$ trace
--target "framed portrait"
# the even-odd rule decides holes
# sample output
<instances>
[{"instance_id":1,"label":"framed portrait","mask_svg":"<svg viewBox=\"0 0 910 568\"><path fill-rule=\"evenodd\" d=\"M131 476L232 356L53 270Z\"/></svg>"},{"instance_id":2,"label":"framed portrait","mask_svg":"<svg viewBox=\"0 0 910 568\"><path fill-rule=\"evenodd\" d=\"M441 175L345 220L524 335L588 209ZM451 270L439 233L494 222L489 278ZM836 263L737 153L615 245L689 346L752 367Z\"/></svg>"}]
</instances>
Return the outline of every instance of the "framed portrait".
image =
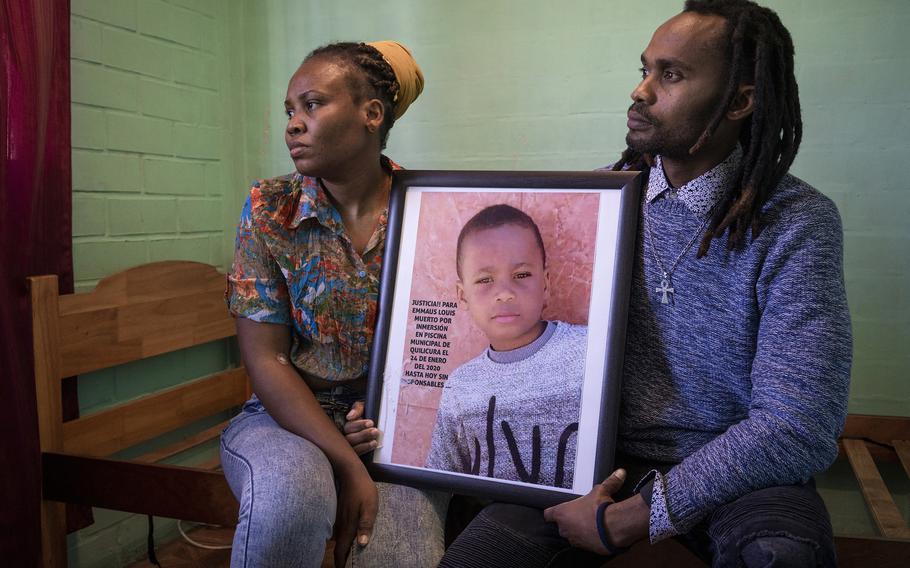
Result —
<instances>
[{"instance_id":1,"label":"framed portrait","mask_svg":"<svg viewBox=\"0 0 910 568\"><path fill-rule=\"evenodd\" d=\"M397 171L390 203L378 317L367 391L366 414L381 431L379 447L364 459L376 479L543 507L585 495L613 470L626 320L641 187L640 172L513 172Z\"/></svg>"}]
</instances>

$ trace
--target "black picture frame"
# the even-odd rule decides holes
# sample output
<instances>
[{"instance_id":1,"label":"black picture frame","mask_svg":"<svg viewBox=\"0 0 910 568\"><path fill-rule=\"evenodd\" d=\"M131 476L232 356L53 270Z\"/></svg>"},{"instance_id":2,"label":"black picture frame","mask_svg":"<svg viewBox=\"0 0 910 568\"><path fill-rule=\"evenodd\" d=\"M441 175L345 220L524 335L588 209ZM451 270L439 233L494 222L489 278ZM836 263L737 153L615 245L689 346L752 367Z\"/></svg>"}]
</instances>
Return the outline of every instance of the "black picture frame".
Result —
<instances>
[{"instance_id":1,"label":"black picture frame","mask_svg":"<svg viewBox=\"0 0 910 568\"><path fill-rule=\"evenodd\" d=\"M417 193L436 190L531 192L543 191L598 192L607 197L616 213L611 218L615 220L612 261L609 271L609 316L605 326L606 336L603 367L603 382L596 420L597 426L593 470L570 491L546 486L510 482L492 478L391 463L379 450L363 456L373 479L539 507L546 507L584 495L613 471L622 367L635 241L638 222L643 177L640 172L472 171L407 170L395 172L390 201L376 328L368 380L365 414L382 429L381 415L386 386L395 384L386 380L388 352L393 322L393 309L403 309L394 305L402 248L417 246L412 242L401 242L404 224L417 222L406 218L406 201ZM395 432L384 431L382 444L388 444ZM403 308L406 312L410 304L406 302ZM400 382L400 375L393 379Z\"/></svg>"}]
</instances>

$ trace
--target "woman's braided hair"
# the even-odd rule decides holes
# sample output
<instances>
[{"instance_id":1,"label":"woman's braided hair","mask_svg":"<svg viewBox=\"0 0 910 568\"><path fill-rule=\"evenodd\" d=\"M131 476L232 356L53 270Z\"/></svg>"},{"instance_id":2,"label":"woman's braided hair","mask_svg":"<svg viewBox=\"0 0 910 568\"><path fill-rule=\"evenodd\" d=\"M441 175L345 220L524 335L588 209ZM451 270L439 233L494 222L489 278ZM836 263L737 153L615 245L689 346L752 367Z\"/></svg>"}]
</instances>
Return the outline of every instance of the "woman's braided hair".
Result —
<instances>
[{"instance_id":1,"label":"woman's braided hair","mask_svg":"<svg viewBox=\"0 0 910 568\"><path fill-rule=\"evenodd\" d=\"M739 141L744 150L741 175L738 185L716 211L701 241L697 257L703 257L708 251L713 238L720 238L726 231L728 251L742 246L750 226L753 240L761 231L761 208L794 161L802 138L802 127L798 88L794 74L794 49L791 36L775 12L748 0L687 0L683 11L723 17L727 23L726 57L730 70L724 97L701 136L689 152L694 155L715 132L742 84L754 85L754 111L741 128ZM653 164L652 158L627 148L613 169L642 169Z\"/></svg>"},{"instance_id":2,"label":"woman's braided hair","mask_svg":"<svg viewBox=\"0 0 910 568\"><path fill-rule=\"evenodd\" d=\"M315 58L329 58L358 70L360 73L349 73L348 77L353 95L358 101L367 98L376 98L382 102L384 110L384 119L380 129L381 150L385 148L390 130L395 122L395 105L400 87L393 69L377 49L364 43L346 42L337 42L317 48L306 57L305 61Z\"/></svg>"}]
</instances>

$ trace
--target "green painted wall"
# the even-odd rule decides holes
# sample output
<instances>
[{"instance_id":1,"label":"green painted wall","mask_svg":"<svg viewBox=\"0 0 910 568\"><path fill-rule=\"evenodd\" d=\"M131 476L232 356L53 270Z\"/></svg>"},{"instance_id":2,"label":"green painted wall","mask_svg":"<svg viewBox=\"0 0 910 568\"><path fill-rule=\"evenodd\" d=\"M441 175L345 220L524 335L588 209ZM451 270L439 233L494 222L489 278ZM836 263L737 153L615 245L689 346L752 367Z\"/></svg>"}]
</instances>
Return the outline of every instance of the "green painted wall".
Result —
<instances>
[{"instance_id":1,"label":"green painted wall","mask_svg":"<svg viewBox=\"0 0 910 568\"><path fill-rule=\"evenodd\" d=\"M597 0L565 2L468 0L456 3L439 0L396 0L368 10L361 1L303 2L274 0L266 4L269 111L246 115L252 127L270 134L266 177L291 170L281 136L285 83L302 57L317 45L338 40L398 39L410 47L426 75L425 93L392 131L388 154L406 167L468 169L591 169L614 161L622 149L629 94L639 78L639 56L655 27L681 9L682 0L657 0L637 3ZM910 78L897 71L910 19L910 3L899 0L880 0L858 3L847 0L769 0L764 3L778 11L794 38L806 137L793 171L836 201L844 221L846 278L855 336L855 359L849 411L859 413L910 415L910 303L906 282L910 277L910 199L901 169L910 150Z\"/></svg>"},{"instance_id":2,"label":"green painted wall","mask_svg":"<svg viewBox=\"0 0 910 568\"><path fill-rule=\"evenodd\" d=\"M72 0L74 245L77 286L83 290L113 271L152 260L182 258L228 265L234 226L250 180L291 171L283 143L283 101L287 80L306 52L334 40L398 39L411 48L427 76L426 91L392 132L388 154L407 167L461 169L590 169L613 161L623 146L628 95L638 79L638 58L654 28L681 8L681 0L630 3L613 1L393 0L380 4L356 0L315 1L273 0ZM846 239L846 275L855 335L855 359L850 412L910 415L910 294L902 284L910 277L910 234L905 228L910 202L899 170L910 150L910 79L898 71L905 30L910 26L910 4L901 0L876 0L860 3L843 0L769 0L794 35L806 135L793 171L836 200L843 216ZM141 368L111 371L98 382L79 385L84 407L89 411L139 393L134 381L151 387L216 369L232 356L229 349L214 345ZM142 551L144 520L102 513L101 522L71 540L71 556L79 566L112 566ZM856 532L868 531L868 523L856 523L850 483L838 473L824 490L836 522Z\"/></svg>"},{"instance_id":3,"label":"green painted wall","mask_svg":"<svg viewBox=\"0 0 910 568\"><path fill-rule=\"evenodd\" d=\"M238 207L234 195L242 183L242 122L236 118L242 108L241 69L230 62L241 59L243 46L235 41L241 2L208 0L71 0L73 195L73 250L77 291L91 289L100 278L134 265L160 260L194 260L225 267L231 250L232 228ZM80 411L85 414L146 393L226 368L236 357L230 343L222 341L79 377ZM68 537L71 566L123 566L145 554L146 517L95 509L95 524ZM177 536L175 521L159 519L155 531L158 542ZM176 462L187 464L212 456L218 444L211 444L202 451L181 455ZM195 430L190 428L158 443L169 443ZM196 430L218 422L210 420L197 425Z\"/></svg>"},{"instance_id":4,"label":"green painted wall","mask_svg":"<svg viewBox=\"0 0 910 568\"><path fill-rule=\"evenodd\" d=\"M392 132L387 153L406 167L460 169L591 169L614 161L624 147L625 111L638 78L639 56L656 27L682 8L682 0L658 0L636 3L590 0L557 3L551 1L393 0L376 10L357 0L306 3L275 0L267 4L265 41L268 45L268 111L246 114L250 128L267 134L267 177L292 170L280 135L284 124L282 103L288 78L306 52L329 41L396 39L411 47L427 78L424 94ZM899 0L880 0L858 3L847 0L767 0L766 4L777 10L794 37L805 132L802 148L792 171L835 200L843 218L845 234L845 271L855 339L850 412L910 416L910 294L904 284L910 277L910 237L906 220L910 215L910 199L900 170L910 152L910 79L897 70L910 20L910 3ZM840 462L817 481L839 534L876 534L848 466ZM899 468L885 468L883 474L906 518L910 518L910 487Z\"/></svg>"},{"instance_id":5,"label":"green painted wall","mask_svg":"<svg viewBox=\"0 0 910 568\"><path fill-rule=\"evenodd\" d=\"M183 0L166 3L159 0L72 0L72 53L74 246L75 273L79 289L92 286L97 279L128 266L156 260L181 259L224 264L224 236L226 228L223 215L226 181L230 172L229 143L236 124L228 119L227 94L229 85L226 39L227 20L214 1Z\"/></svg>"}]
</instances>

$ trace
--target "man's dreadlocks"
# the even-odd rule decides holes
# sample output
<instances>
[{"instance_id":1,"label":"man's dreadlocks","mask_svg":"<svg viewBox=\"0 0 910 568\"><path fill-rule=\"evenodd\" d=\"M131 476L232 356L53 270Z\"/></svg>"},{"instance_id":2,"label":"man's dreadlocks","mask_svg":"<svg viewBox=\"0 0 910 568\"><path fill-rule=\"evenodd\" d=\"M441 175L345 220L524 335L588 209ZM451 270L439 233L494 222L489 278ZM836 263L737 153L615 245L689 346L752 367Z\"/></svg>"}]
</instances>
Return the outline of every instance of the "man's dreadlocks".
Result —
<instances>
[{"instance_id":1,"label":"man's dreadlocks","mask_svg":"<svg viewBox=\"0 0 910 568\"><path fill-rule=\"evenodd\" d=\"M705 129L689 153L696 153L715 132L742 84L754 85L754 111L744 122L738 139L744 150L743 163L738 185L716 211L701 241L697 256L702 258L707 252L713 238L719 238L727 231L727 249L742 246L746 231L750 226L753 240L761 231L760 211L770 194L790 168L802 139L802 127L798 88L794 74L794 50L791 37L775 12L748 0L687 0L683 11L723 17L727 23L725 56L730 68L724 97ZM627 148L613 169L642 169L653 164L652 157Z\"/></svg>"}]
</instances>

